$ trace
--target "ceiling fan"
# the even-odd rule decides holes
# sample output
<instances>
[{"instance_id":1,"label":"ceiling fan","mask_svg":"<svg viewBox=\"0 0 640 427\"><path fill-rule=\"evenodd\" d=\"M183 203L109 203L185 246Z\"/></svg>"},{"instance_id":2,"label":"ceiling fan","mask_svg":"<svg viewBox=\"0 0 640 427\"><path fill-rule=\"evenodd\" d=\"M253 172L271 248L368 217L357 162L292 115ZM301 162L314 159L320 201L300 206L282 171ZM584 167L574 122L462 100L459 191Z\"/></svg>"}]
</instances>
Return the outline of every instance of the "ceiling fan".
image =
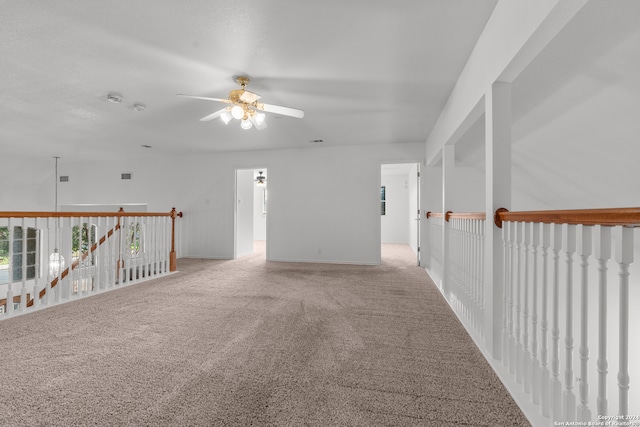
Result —
<instances>
[{"instance_id":1,"label":"ceiling fan","mask_svg":"<svg viewBox=\"0 0 640 427\"><path fill-rule=\"evenodd\" d=\"M261 96L245 89L245 86L249 83L250 79L245 76L240 76L235 79L242 88L230 91L227 99L180 94L178 96L225 103L230 105L200 119L200 121L208 121L218 117L227 125L233 119L240 120L242 129L249 129L254 126L259 130L266 128L265 116L264 112L272 113L296 118L300 118L304 117L304 111L299 109L269 104L259 103Z\"/></svg>"}]
</instances>

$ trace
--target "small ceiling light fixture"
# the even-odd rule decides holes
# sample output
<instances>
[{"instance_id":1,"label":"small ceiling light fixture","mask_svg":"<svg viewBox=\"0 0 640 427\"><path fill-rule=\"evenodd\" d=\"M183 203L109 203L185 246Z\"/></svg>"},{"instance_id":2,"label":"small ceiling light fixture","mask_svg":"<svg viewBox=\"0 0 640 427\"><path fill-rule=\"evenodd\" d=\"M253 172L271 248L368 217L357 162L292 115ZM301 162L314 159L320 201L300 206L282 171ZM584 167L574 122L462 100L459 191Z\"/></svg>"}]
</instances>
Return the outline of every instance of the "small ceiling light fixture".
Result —
<instances>
[{"instance_id":1,"label":"small ceiling light fixture","mask_svg":"<svg viewBox=\"0 0 640 427\"><path fill-rule=\"evenodd\" d=\"M256 112L255 114L254 112L253 118L258 126L263 125L266 117L264 113Z\"/></svg>"},{"instance_id":2,"label":"small ceiling light fixture","mask_svg":"<svg viewBox=\"0 0 640 427\"><path fill-rule=\"evenodd\" d=\"M231 108L231 113L232 117L239 120L243 118L245 116L245 112L242 106L237 105Z\"/></svg>"},{"instance_id":3,"label":"small ceiling light fixture","mask_svg":"<svg viewBox=\"0 0 640 427\"><path fill-rule=\"evenodd\" d=\"M259 171L259 175L256 178L256 186L261 187L265 187L266 185L266 178L263 174L263 171Z\"/></svg>"},{"instance_id":4,"label":"small ceiling light fixture","mask_svg":"<svg viewBox=\"0 0 640 427\"><path fill-rule=\"evenodd\" d=\"M247 130L252 128L253 126L252 122L248 119L243 119L241 122L241 128Z\"/></svg>"},{"instance_id":5,"label":"small ceiling light fixture","mask_svg":"<svg viewBox=\"0 0 640 427\"><path fill-rule=\"evenodd\" d=\"M144 104L140 103L135 103L132 107L133 110L138 111L140 112L145 110L146 108L146 106Z\"/></svg>"},{"instance_id":6,"label":"small ceiling light fixture","mask_svg":"<svg viewBox=\"0 0 640 427\"><path fill-rule=\"evenodd\" d=\"M122 95L115 93L109 93L107 96L107 101L114 103L121 103L123 99Z\"/></svg>"},{"instance_id":7,"label":"small ceiling light fixture","mask_svg":"<svg viewBox=\"0 0 640 427\"><path fill-rule=\"evenodd\" d=\"M222 120L225 124L225 125L229 123L233 118L229 111L225 110L220 114L221 121Z\"/></svg>"}]
</instances>

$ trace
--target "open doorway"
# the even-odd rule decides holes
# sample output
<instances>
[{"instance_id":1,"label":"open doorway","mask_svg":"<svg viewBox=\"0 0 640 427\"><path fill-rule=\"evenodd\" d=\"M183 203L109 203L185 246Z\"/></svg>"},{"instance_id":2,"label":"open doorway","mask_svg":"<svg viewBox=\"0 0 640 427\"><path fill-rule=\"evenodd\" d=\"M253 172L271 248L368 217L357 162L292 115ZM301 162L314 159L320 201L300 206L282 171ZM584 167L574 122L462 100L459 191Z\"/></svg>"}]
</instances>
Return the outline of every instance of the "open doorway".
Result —
<instances>
[{"instance_id":1,"label":"open doorway","mask_svg":"<svg viewBox=\"0 0 640 427\"><path fill-rule=\"evenodd\" d=\"M420 163L394 163L394 164L381 164L381 185L380 192L381 214L381 258L388 256L401 256L410 253L416 265L420 265L420 215L419 211L420 201Z\"/></svg>"},{"instance_id":2,"label":"open doorway","mask_svg":"<svg viewBox=\"0 0 640 427\"><path fill-rule=\"evenodd\" d=\"M236 169L236 176L235 234L235 243L234 258L238 258L252 254L266 258L267 235L267 168L253 168L251 169Z\"/></svg>"}]
</instances>

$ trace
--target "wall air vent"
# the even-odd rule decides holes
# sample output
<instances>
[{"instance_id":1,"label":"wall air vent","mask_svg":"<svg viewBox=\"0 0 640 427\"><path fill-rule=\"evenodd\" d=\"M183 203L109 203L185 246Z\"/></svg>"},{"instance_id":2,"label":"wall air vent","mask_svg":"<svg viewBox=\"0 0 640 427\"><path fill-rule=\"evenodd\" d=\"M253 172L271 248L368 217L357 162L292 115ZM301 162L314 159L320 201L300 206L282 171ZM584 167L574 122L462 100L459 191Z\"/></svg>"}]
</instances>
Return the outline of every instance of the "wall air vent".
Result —
<instances>
[{"instance_id":1,"label":"wall air vent","mask_svg":"<svg viewBox=\"0 0 640 427\"><path fill-rule=\"evenodd\" d=\"M68 182L69 180L69 176L60 176L59 178L59 182Z\"/></svg>"},{"instance_id":2,"label":"wall air vent","mask_svg":"<svg viewBox=\"0 0 640 427\"><path fill-rule=\"evenodd\" d=\"M132 173L122 173L121 175L121 179L124 180L128 180L132 179Z\"/></svg>"}]
</instances>

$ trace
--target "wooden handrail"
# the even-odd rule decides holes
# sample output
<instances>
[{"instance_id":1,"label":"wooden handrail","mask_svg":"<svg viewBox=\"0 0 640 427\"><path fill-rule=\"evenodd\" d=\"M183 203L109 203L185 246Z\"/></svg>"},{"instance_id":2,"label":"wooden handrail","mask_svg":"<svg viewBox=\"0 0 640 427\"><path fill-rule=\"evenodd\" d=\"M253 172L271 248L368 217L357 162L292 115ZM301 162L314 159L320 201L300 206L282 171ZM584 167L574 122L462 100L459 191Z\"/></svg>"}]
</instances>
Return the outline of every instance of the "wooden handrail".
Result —
<instances>
[{"instance_id":1,"label":"wooden handrail","mask_svg":"<svg viewBox=\"0 0 640 427\"><path fill-rule=\"evenodd\" d=\"M438 212L430 212L430 211L426 213L426 218L435 217L444 218L448 222L450 218L466 219L485 220L486 216L485 212L475 212L459 213L455 213L451 211L447 211L446 213Z\"/></svg>"},{"instance_id":2,"label":"wooden handrail","mask_svg":"<svg viewBox=\"0 0 640 427\"><path fill-rule=\"evenodd\" d=\"M166 216L170 217L174 214L172 212L166 213L136 212L126 212L122 211L114 212L61 212L9 211L0 211L0 218L36 218L53 217L57 218L76 217L134 217L138 216L147 217L159 217ZM181 217L183 212L180 212L176 214Z\"/></svg>"},{"instance_id":3,"label":"wooden handrail","mask_svg":"<svg viewBox=\"0 0 640 427\"><path fill-rule=\"evenodd\" d=\"M636 227L640 226L640 208L637 207L633 208L614 208L596 209L529 211L511 212L504 208L497 209L494 216L494 222L498 228L502 228L502 221L515 222L532 222L562 224L585 225L623 226Z\"/></svg>"},{"instance_id":4,"label":"wooden handrail","mask_svg":"<svg viewBox=\"0 0 640 427\"><path fill-rule=\"evenodd\" d=\"M473 220L485 220L486 218L486 213L484 212L475 212L457 213L459 212L453 213L452 211L452 213L448 215L448 218L466 219Z\"/></svg>"},{"instance_id":5,"label":"wooden handrail","mask_svg":"<svg viewBox=\"0 0 640 427\"><path fill-rule=\"evenodd\" d=\"M443 218L444 216L445 215L441 212L432 212L428 211L430 212L426 212L426 218L436 217L437 218Z\"/></svg>"}]
</instances>

